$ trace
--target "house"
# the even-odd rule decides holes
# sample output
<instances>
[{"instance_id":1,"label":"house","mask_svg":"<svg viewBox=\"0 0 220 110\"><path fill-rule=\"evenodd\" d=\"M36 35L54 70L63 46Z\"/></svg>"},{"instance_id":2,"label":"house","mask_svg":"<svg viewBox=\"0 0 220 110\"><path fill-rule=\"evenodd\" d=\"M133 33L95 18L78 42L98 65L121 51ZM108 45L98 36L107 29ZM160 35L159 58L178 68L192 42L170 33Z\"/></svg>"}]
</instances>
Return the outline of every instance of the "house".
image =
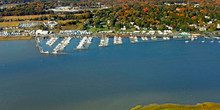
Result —
<instances>
[{"instance_id":1,"label":"house","mask_svg":"<svg viewBox=\"0 0 220 110\"><path fill-rule=\"evenodd\" d=\"M134 34L139 34L141 32L139 31L133 31Z\"/></svg>"},{"instance_id":2,"label":"house","mask_svg":"<svg viewBox=\"0 0 220 110\"><path fill-rule=\"evenodd\" d=\"M205 26L201 26L203 27L199 27L199 31L206 31L207 29L207 27Z\"/></svg>"},{"instance_id":3,"label":"house","mask_svg":"<svg viewBox=\"0 0 220 110\"><path fill-rule=\"evenodd\" d=\"M220 24L217 24L217 29L220 29Z\"/></svg>"},{"instance_id":4,"label":"house","mask_svg":"<svg viewBox=\"0 0 220 110\"><path fill-rule=\"evenodd\" d=\"M136 25L133 26L138 30L140 30L140 27Z\"/></svg>"},{"instance_id":5,"label":"house","mask_svg":"<svg viewBox=\"0 0 220 110\"><path fill-rule=\"evenodd\" d=\"M131 25L134 25L134 22L130 22Z\"/></svg>"},{"instance_id":6,"label":"house","mask_svg":"<svg viewBox=\"0 0 220 110\"><path fill-rule=\"evenodd\" d=\"M171 4L166 2L163 4L170 6Z\"/></svg>"},{"instance_id":7,"label":"house","mask_svg":"<svg viewBox=\"0 0 220 110\"><path fill-rule=\"evenodd\" d=\"M124 25L123 28L120 29L123 31L127 30L126 29L126 27Z\"/></svg>"},{"instance_id":8,"label":"house","mask_svg":"<svg viewBox=\"0 0 220 110\"><path fill-rule=\"evenodd\" d=\"M214 22L210 21L209 20L208 24L212 24Z\"/></svg>"},{"instance_id":9,"label":"house","mask_svg":"<svg viewBox=\"0 0 220 110\"><path fill-rule=\"evenodd\" d=\"M194 8L198 8L199 6L199 4L194 4Z\"/></svg>"},{"instance_id":10,"label":"house","mask_svg":"<svg viewBox=\"0 0 220 110\"><path fill-rule=\"evenodd\" d=\"M74 7L72 7L72 10L79 10L81 8L77 6Z\"/></svg>"},{"instance_id":11,"label":"house","mask_svg":"<svg viewBox=\"0 0 220 110\"><path fill-rule=\"evenodd\" d=\"M210 19L210 16L203 16L207 19Z\"/></svg>"}]
</instances>

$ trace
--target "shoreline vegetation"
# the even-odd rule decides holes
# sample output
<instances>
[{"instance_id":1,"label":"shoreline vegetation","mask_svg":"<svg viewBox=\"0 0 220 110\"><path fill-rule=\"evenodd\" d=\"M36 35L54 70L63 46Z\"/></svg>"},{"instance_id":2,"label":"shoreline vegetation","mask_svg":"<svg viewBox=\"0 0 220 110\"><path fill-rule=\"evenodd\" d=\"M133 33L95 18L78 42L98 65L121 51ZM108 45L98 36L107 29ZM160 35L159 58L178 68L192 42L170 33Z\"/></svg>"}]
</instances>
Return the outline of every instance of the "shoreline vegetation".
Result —
<instances>
[{"instance_id":1,"label":"shoreline vegetation","mask_svg":"<svg viewBox=\"0 0 220 110\"><path fill-rule=\"evenodd\" d=\"M151 104L146 106L138 105L137 106L130 109L131 110L220 110L220 104L214 103L206 102L202 104L200 103L199 103L195 105L187 105L171 104L164 104L160 105L156 104Z\"/></svg>"},{"instance_id":2,"label":"shoreline vegetation","mask_svg":"<svg viewBox=\"0 0 220 110\"><path fill-rule=\"evenodd\" d=\"M36 38L33 36L21 36L17 37L0 37L0 41L4 41L15 40L30 40Z\"/></svg>"}]
</instances>

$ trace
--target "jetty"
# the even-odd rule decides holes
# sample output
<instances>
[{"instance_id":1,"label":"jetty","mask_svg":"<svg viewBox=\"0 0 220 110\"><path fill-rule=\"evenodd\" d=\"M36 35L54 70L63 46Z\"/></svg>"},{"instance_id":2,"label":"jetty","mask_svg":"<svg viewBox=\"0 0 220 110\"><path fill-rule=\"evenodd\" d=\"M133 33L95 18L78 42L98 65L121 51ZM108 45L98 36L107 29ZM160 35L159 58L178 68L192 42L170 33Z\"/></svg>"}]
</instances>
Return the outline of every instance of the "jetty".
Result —
<instances>
[{"instance_id":1,"label":"jetty","mask_svg":"<svg viewBox=\"0 0 220 110\"><path fill-rule=\"evenodd\" d=\"M113 41L114 45L122 44L122 38L120 37L114 36L114 43Z\"/></svg>"},{"instance_id":2,"label":"jetty","mask_svg":"<svg viewBox=\"0 0 220 110\"><path fill-rule=\"evenodd\" d=\"M46 45L52 46L58 39L58 37L53 37L49 39L46 43Z\"/></svg>"},{"instance_id":3,"label":"jetty","mask_svg":"<svg viewBox=\"0 0 220 110\"><path fill-rule=\"evenodd\" d=\"M157 40L157 37L156 36L152 36L151 39L152 40Z\"/></svg>"},{"instance_id":4,"label":"jetty","mask_svg":"<svg viewBox=\"0 0 220 110\"><path fill-rule=\"evenodd\" d=\"M170 37L163 37L163 40L170 40Z\"/></svg>"},{"instance_id":5,"label":"jetty","mask_svg":"<svg viewBox=\"0 0 220 110\"><path fill-rule=\"evenodd\" d=\"M104 47L108 46L109 42L109 38L107 37L102 37L100 41L99 47Z\"/></svg>"},{"instance_id":6,"label":"jetty","mask_svg":"<svg viewBox=\"0 0 220 110\"><path fill-rule=\"evenodd\" d=\"M134 36L130 37L129 36L130 42L131 43L137 43L138 41L137 36L133 37Z\"/></svg>"},{"instance_id":7,"label":"jetty","mask_svg":"<svg viewBox=\"0 0 220 110\"><path fill-rule=\"evenodd\" d=\"M75 48L78 49L85 49L86 40L88 43L89 41L88 42L87 37L83 37L80 41L77 47Z\"/></svg>"},{"instance_id":8,"label":"jetty","mask_svg":"<svg viewBox=\"0 0 220 110\"><path fill-rule=\"evenodd\" d=\"M148 39L148 37L142 37L140 38L144 41L147 41Z\"/></svg>"},{"instance_id":9,"label":"jetty","mask_svg":"<svg viewBox=\"0 0 220 110\"><path fill-rule=\"evenodd\" d=\"M70 43L71 37L66 37L54 48L52 53L56 54L58 50L59 51L63 51L66 46Z\"/></svg>"}]
</instances>

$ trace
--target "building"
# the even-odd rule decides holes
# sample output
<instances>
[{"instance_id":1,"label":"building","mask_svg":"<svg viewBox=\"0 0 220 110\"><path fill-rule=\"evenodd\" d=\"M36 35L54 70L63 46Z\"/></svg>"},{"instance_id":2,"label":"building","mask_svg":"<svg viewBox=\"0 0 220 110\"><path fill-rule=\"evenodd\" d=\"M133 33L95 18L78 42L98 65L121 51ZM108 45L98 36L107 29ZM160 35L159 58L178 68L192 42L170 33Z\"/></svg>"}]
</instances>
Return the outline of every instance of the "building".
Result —
<instances>
[{"instance_id":1,"label":"building","mask_svg":"<svg viewBox=\"0 0 220 110\"><path fill-rule=\"evenodd\" d=\"M19 27L22 28L28 28L40 25L42 25L42 23L38 22L36 23L23 23L19 24L18 28Z\"/></svg>"},{"instance_id":2,"label":"building","mask_svg":"<svg viewBox=\"0 0 220 110\"><path fill-rule=\"evenodd\" d=\"M126 29L126 27L124 25L123 28L120 29L123 31L127 30Z\"/></svg>"},{"instance_id":3,"label":"building","mask_svg":"<svg viewBox=\"0 0 220 110\"><path fill-rule=\"evenodd\" d=\"M194 4L194 8L198 8L200 5L198 4Z\"/></svg>"},{"instance_id":4,"label":"building","mask_svg":"<svg viewBox=\"0 0 220 110\"><path fill-rule=\"evenodd\" d=\"M207 27L205 26L201 26L203 27L199 27L199 31L206 31L207 29Z\"/></svg>"},{"instance_id":5,"label":"building","mask_svg":"<svg viewBox=\"0 0 220 110\"><path fill-rule=\"evenodd\" d=\"M57 22L53 21L47 21L49 22L45 22L44 24L47 28L48 27L52 29L54 28L59 24Z\"/></svg>"},{"instance_id":6,"label":"building","mask_svg":"<svg viewBox=\"0 0 220 110\"><path fill-rule=\"evenodd\" d=\"M36 35L48 35L49 32L47 31L41 30L37 30L36 33Z\"/></svg>"},{"instance_id":7,"label":"building","mask_svg":"<svg viewBox=\"0 0 220 110\"><path fill-rule=\"evenodd\" d=\"M220 24L217 24L217 29L220 29Z\"/></svg>"},{"instance_id":8,"label":"building","mask_svg":"<svg viewBox=\"0 0 220 110\"><path fill-rule=\"evenodd\" d=\"M70 10L71 7L67 6L65 7L56 7L57 10Z\"/></svg>"}]
</instances>

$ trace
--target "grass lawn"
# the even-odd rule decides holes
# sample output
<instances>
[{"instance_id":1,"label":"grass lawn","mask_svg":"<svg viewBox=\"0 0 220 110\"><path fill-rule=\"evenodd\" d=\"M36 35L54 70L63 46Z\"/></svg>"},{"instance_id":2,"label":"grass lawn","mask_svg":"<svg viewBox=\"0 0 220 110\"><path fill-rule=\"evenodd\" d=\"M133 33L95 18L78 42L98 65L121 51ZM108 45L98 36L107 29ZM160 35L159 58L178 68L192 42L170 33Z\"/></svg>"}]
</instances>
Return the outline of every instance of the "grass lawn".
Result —
<instances>
[{"instance_id":1,"label":"grass lawn","mask_svg":"<svg viewBox=\"0 0 220 110\"><path fill-rule=\"evenodd\" d=\"M102 28L89 28L88 31L90 32L103 31L107 31L111 30L107 28L109 27L104 27Z\"/></svg>"}]
</instances>

